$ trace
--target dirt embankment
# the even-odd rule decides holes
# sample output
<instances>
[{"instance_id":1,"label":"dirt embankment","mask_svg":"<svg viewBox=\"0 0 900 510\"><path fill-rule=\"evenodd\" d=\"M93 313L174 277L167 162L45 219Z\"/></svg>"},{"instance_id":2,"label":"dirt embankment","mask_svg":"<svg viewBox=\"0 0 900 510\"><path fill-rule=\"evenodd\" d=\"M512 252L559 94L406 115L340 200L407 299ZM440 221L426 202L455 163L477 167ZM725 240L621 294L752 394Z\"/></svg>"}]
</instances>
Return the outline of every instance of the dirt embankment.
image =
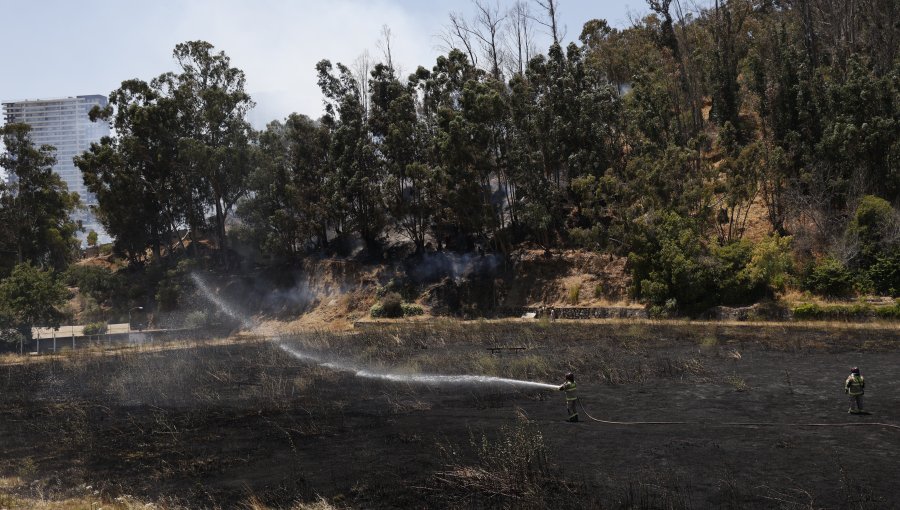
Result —
<instances>
[{"instance_id":1,"label":"dirt embankment","mask_svg":"<svg viewBox=\"0 0 900 510\"><path fill-rule=\"evenodd\" d=\"M506 309L547 306L591 307L614 306L639 306L625 301L629 283L624 259L590 252L570 251L549 255L537 250L517 252L509 262L493 256L431 254L423 258L392 264L378 264L332 259L317 260L309 259L290 269L272 269L245 276L237 276L218 279L214 289L230 302L237 303L251 314L269 321L279 321L278 327L289 330L306 328L343 329L360 319L367 318L372 305L388 292L399 292L405 300L422 305L426 316L494 316Z\"/></svg>"}]
</instances>

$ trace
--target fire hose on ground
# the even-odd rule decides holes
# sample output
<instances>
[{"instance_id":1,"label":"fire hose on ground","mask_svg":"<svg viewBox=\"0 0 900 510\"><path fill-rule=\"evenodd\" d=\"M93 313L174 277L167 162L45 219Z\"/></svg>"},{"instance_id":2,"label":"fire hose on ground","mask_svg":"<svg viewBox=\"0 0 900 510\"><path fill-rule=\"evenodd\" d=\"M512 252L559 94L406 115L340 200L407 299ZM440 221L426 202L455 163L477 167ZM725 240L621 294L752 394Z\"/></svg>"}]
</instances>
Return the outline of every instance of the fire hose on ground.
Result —
<instances>
[{"instance_id":1,"label":"fire hose on ground","mask_svg":"<svg viewBox=\"0 0 900 510\"><path fill-rule=\"evenodd\" d=\"M782 426L793 427L844 427L865 426L889 428L900 430L900 425L877 422L852 422L830 423L801 423L779 422L713 422L691 421L618 421L604 420L591 416L586 410L579 398L578 405L586 417L595 422L612 425L638 426L641 425L697 425L714 426L737 427L778 427Z\"/></svg>"}]
</instances>

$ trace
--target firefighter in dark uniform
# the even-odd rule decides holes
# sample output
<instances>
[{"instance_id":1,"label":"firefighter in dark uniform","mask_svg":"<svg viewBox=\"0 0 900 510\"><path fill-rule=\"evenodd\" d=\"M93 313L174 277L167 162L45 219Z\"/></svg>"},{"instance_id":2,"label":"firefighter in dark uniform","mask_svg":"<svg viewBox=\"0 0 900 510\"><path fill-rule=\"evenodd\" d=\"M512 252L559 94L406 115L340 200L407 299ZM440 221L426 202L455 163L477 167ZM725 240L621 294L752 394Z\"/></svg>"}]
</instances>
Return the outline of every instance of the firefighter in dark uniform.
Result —
<instances>
[{"instance_id":1,"label":"firefighter in dark uniform","mask_svg":"<svg viewBox=\"0 0 900 510\"><path fill-rule=\"evenodd\" d=\"M865 383L863 376L860 375L860 371L858 367L853 367L850 374L845 382L845 392L847 393L850 407L847 413L854 414L863 414L863 398Z\"/></svg>"},{"instance_id":2,"label":"firefighter in dark uniform","mask_svg":"<svg viewBox=\"0 0 900 510\"><path fill-rule=\"evenodd\" d=\"M565 375L565 380L566 382L559 387L559 391L564 391L566 396L566 406L568 414L568 422L579 422L577 408L577 385L576 385L573 373L570 372Z\"/></svg>"}]
</instances>

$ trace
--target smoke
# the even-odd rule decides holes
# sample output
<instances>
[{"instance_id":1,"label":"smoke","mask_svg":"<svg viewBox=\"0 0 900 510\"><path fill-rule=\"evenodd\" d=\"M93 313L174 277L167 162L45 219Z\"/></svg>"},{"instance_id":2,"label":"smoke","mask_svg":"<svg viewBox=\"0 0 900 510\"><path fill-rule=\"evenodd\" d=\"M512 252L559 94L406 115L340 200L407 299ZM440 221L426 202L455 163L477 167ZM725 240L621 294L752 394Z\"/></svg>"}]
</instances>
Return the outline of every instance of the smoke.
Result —
<instances>
[{"instance_id":1,"label":"smoke","mask_svg":"<svg viewBox=\"0 0 900 510\"><path fill-rule=\"evenodd\" d=\"M412 279L417 282L434 282L446 277L456 280L467 279L478 277L492 276L496 273L503 260L501 256L495 254L481 255L474 253L459 254L443 252L437 253L426 253L407 266L407 272Z\"/></svg>"}]
</instances>

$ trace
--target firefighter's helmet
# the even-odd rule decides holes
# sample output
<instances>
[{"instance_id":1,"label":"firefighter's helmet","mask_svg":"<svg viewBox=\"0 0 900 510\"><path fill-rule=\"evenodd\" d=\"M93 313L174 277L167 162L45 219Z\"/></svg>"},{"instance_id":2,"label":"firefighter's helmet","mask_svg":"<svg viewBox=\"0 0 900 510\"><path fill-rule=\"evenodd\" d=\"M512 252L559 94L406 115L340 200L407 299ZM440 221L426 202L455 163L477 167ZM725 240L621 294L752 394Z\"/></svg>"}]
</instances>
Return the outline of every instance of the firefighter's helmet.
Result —
<instances>
[{"instance_id":1,"label":"firefighter's helmet","mask_svg":"<svg viewBox=\"0 0 900 510\"><path fill-rule=\"evenodd\" d=\"M565 374L565 379L568 381L574 381L574 374L571 372L569 372Z\"/></svg>"}]
</instances>

